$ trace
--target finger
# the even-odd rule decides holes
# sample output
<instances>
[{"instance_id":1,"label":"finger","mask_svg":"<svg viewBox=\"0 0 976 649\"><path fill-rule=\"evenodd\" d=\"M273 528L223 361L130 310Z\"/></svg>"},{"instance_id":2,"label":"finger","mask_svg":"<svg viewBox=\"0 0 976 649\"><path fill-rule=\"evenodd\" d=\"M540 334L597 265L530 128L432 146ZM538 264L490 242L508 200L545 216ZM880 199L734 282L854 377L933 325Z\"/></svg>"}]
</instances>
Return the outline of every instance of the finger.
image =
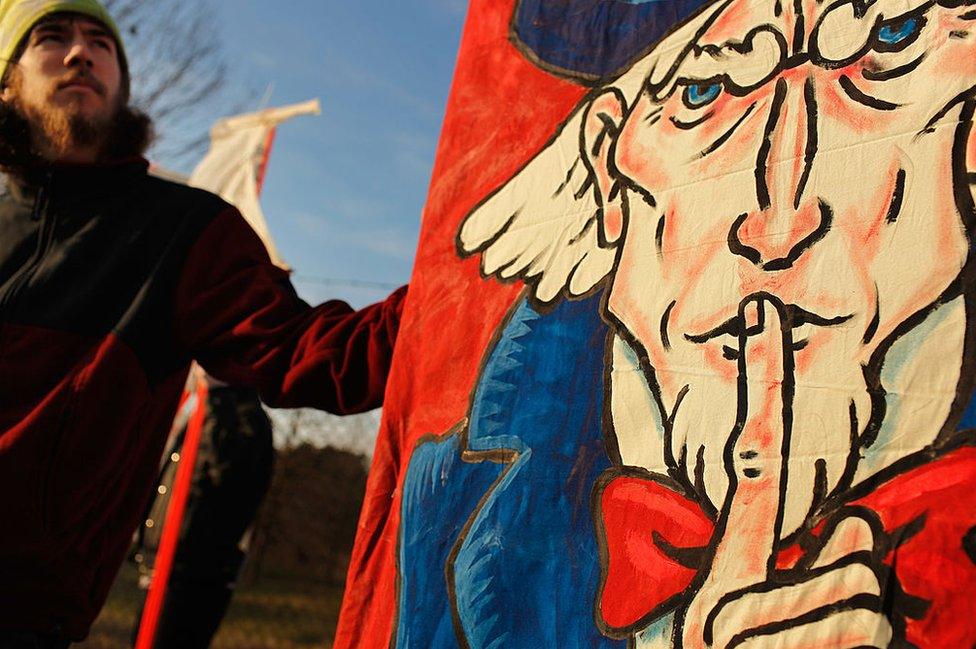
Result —
<instances>
[{"instance_id":1,"label":"finger","mask_svg":"<svg viewBox=\"0 0 976 649\"><path fill-rule=\"evenodd\" d=\"M839 568L820 573L803 582L787 586L777 586L764 591L742 592L734 595L734 599L719 602L706 624L706 630L714 638L713 647L724 647L745 628L754 629L787 622L806 616L813 616L832 607L844 608L844 604L869 608L879 608L881 589L876 575L872 569L861 563L853 563Z\"/></svg>"},{"instance_id":2,"label":"finger","mask_svg":"<svg viewBox=\"0 0 976 649\"><path fill-rule=\"evenodd\" d=\"M727 645L727 649L767 649L787 647L791 649L822 649L826 647L833 649L849 649L865 647L873 647L879 649L887 648L892 638L892 629L890 623L883 614L865 609L856 609L838 612L826 618L813 622L792 627L778 632L755 636Z\"/></svg>"},{"instance_id":3,"label":"finger","mask_svg":"<svg viewBox=\"0 0 976 649\"><path fill-rule=\"evenodd\" d=\"M784 420L784 405L792 396L792 354L789 327L784 325L783 303L763 297L753 297L740 305L740 317L743 324L740 336L738 428L739 433L726 453L726 467L730 480L730 492L719 524L722 535L713 560L711 576L728 589L740 588L765 579L773 567L782 514L784 459L784 448L788 435L788 422Z\"/></svg>"},{"instance_id":4,"label":"finger","mask_svg":"<svg viewBox=\"0 0 976 649\"><path fill-rule=\"evenodd\" d=\"M816 568L830 565L855 552L874 551L874 535L869 523L860 517L852 516L841 521L836 527L824 544L812 566Z\"/></svg>"}]
</instances>

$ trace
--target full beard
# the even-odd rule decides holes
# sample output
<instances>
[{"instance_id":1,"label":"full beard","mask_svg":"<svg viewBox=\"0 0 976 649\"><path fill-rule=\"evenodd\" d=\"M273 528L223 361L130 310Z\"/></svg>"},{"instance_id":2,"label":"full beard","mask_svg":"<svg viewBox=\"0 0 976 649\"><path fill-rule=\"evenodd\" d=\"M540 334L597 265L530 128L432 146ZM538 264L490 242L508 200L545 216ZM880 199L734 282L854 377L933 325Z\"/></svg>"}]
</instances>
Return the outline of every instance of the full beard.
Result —
<instances>
[{"instance_id":1,"label":"full beard","mask_svg":"<svg viewBox=\"0 0 976 649\"><path fill-rule=\"evenodd\" d=\"M60 159L79 149L96 149L96 159L101 159L113 122L116 120L121 107L116 105L108 114L96 116L87 116L80 113L74 104L49 106L42 110L27 106L15 99L14 105L31 125L31 135L36 148L44 151L53 159Z\"/></svg>"},{"instance_id":2,"label":"full beard","mask_svg":"<svg viewBox=\"0 0 976 649\"><path fill-rule=\"evenodd\" d=\"M96 163L141 156L152 142L154 135L151 119L144 113L129 106L119 105L105 115L90 117L80 114L72 107L52 106L41 109L28 106L15 95L11 101L0 103L0 169L29 182L35 182L47 167L54 161L73 151L94 148L96 152Z\"/></svg>"}]
</instances>

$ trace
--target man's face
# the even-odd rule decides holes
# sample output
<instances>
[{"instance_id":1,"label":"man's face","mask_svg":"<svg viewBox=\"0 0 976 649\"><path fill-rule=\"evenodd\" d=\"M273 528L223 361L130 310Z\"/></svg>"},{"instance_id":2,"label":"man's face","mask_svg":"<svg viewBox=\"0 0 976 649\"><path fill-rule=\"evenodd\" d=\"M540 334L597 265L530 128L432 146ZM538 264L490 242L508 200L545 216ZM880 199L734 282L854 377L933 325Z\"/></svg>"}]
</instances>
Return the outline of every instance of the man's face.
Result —
<instances>
[{"instance_id":1,"label":"man's face","mask_svg":"<svg viewBox=\"0 0 976 649\"><path fill-rule=\"evenodd\" d=\"M39 22L28 35L25 48L11 76L11 82L3 93L3 99L14 103L34 125L41 123L48 140L53 140L54 156L61 160L71 160L79 155L83 158L93 144L87 141L104 135L105 128L115 116L121 103L121 86L122 76L115 42L111 34L101 23L80 16L70 15L57 15ZM58 141L71 134L52 132L59 130L80 131L88 135L79 142L67 142L75 151L58 151Z\"/></svg>"},{"instance_id":2,"label":"man's face","mask_svg":"<svg viewBox=\"0 0 976 649\"><path fill-rule=\"evenodd\" d=\"M894 340L923 320L919 313L939 301L965 265L969 246L960 200L968 201L964 148L954 154L953 145L969 131L953 98L972 89L976 75L976 10L913 0L879 0L866 8L844 0L822 3L737 0L718 15L660 84L644 89L626 117L609 157L609 174L630 191L630 209L608 307L653 368L663 420L672 422L669 452L719 508L728 489L722 454L736 419L739 306L748 296L766 292L786 304L791 315L796 388L784 534L799 528L808 512L844 479L873 410L867 376ZM957 358L941 359L946 369L938 384L916 384L915 422L936 432L947 414L959 375ZM938 332L947 349L962 348L961 308L956 308Z\"/></svg>"}]
</instances>

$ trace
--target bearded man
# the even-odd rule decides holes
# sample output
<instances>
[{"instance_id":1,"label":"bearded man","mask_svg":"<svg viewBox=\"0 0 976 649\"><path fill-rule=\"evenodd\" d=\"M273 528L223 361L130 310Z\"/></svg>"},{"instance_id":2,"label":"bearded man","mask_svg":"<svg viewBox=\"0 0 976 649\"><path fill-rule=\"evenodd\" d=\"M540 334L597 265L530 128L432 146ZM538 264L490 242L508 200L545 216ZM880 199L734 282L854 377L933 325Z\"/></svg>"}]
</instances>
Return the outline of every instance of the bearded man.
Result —
<instances>
[{"instance_id":1,"label":"bearded man","mask_svg":"<svg viewBox=\"0 0 976 649\"><path fill-rule=\"evenodd\" d=\"M405 292L402 288L383 303L355 312L339 301L312 308L298 298L285 273L270 262L262 243L234 208L208 193L150 177L142 154L151 137L150 119L129 107L129 76L119 30L97 0L13 0L0 3L0 74L0 162L7 186L0 200L0 494L0 647L62 647L85 637L106 596L148 497L191 359L222 381L258 389L266 402L278 406L313 406L337 413L357 412L380 406Z\"/></svg>"}]
</instances>

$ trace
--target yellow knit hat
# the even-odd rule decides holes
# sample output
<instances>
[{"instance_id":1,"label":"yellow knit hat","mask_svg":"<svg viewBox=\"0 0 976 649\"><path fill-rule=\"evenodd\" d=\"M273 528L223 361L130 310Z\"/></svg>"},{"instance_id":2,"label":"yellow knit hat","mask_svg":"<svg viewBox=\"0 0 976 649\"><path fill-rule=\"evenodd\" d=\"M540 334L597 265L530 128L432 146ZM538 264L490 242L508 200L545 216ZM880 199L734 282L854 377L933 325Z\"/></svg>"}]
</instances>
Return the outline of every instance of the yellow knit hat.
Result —
<instances>
[{"instance_id":1,"label":"yellow knit hat","mask_svg":"<svg viewBox=\"0 0 976 649\"><path fill-rule=\"evenodd\" d=\"M123 87L128 90L128 69L121 36L117 26L105 8L96 0L0 0L0 79L3 79L11 59L15 54L21 42L39 20L53 13L71 12L86 15L105 25L115 38L120 66L123 74Z\"/></svg>"}]
</instances>

